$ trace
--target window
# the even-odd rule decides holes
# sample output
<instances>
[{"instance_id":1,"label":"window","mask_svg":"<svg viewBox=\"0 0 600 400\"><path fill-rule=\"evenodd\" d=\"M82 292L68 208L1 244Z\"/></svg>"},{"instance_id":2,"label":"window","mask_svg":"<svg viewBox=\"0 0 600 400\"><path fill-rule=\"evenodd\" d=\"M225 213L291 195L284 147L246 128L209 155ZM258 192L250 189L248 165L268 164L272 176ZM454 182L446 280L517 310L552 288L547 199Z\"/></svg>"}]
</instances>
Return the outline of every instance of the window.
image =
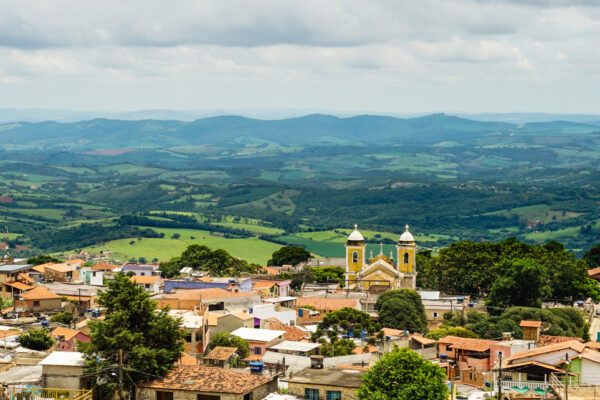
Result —
<instances>
[{"instance_id":1,"label":"window","mask_svg":"<svg viewBox=\"0 0 600 400\"><path fill-rule=\"evenodd\" d=\"M96 272L92 272L92 276L95 277L96 277Z\"/></svg>"},{"instance_id":2,"label":"window","mask_svg":"<svg viewBox=\"0 0 600 400\"><path fill-rule=\"evenodd\" d=\"M353 263L357 263L358 262L358 258L359 256L357 251L354 251L352 254L352 261Z\"/></svg>"},{"instance_id":3,"label":"window","mask_svg":"<svg viewBox=\"0 0 600 400\"><path fill-rule=\"evenodd\" d=\"M433 312L433 318L437 318L439 314L437 312Z\"/></svg>"},{"instance_id":4,"label":"window","mask_svg":"<svg viewBox=\"0 0 600 400\"><path fill-rule=\"evenodd\" d=\"M144 272L140 272L140 276L145 276L145 273Z\"/></svg>"},{"instance_id":5,"label":"window","mask_svg":"<svg viewBox=\"0 0 600 400\"><path fill-rule=\"evenodd\" d=\"M259 355L262 353L262 348L260 347L254 347L254 354Z\"/></svg>"},{"instance_id":6,"label":"window","mask_svg":"<svg viewBox=\"0 0 600 400\"><path fill-rule=\"evenodd\" d=\"M191 343L192 341L192 334L190 333L186 333L185 337L185 341L188 343Z\"/></svg>"},{"instance_id":7,"label":"window","mask_svg":"<svg viewBox=\"0 0 600 400\"><path fill-rule=\"evenodd\" d=\"M327 391L327 400L341 400L341 391Z\"/></svg>"},{"instance_id":8,"label":"window","mask_svg":"<svg viewBox=\"0 0 600 400\"><path fill-rule=\"evenodd\" d=\"M173 392L156 391L156 400L173 400Z\"/></svg>"},{"instance_id":9,"label":"window","mask_svg":"<svg viewBox=\"0 0 600 400\"><path fill-rule=\"evenodd\" d=\"M150 289L150 284L145 284L145 288L148 289Z\"/></svg>"},{"instance_id":10,"label":"window","mask_svg":"<svg viewBox=\"0 0 600 400\"><path fill-rule=\"evenodd\" d=\"M39 307L40 305L40 301L33 301L33 306L35 307Z\"/></svg>"},{"instance_id":11,"label":"window","mask_svg":"<svg viewBox=\"0 0 600 400\"><path fill-rule=\"evenodd\" d=\"M408 264L409 262L409 255L408 253L404 253L404 264Z\"/></svg>"},{"instance_id":12,"label":"window","mask_svg":"<svg viewBox=\"0 0 600 400\"><path fill-rule=\"evenodd\" d=\"M216 395L210 395L198 394L197 396L197 400L220 400L220 396L219 395L215 396Z\"/></svg>"},{"instance_id":13,"label":"window","mask_svg":"<svg viewBox=\"0 0 600 400\"><path fill-rule=\"evenodd\" d=\"M318 389L314 389L306 388L305 391L305 396L307 400L319 400L319 391Z\"/></svg>"}]
</instances>

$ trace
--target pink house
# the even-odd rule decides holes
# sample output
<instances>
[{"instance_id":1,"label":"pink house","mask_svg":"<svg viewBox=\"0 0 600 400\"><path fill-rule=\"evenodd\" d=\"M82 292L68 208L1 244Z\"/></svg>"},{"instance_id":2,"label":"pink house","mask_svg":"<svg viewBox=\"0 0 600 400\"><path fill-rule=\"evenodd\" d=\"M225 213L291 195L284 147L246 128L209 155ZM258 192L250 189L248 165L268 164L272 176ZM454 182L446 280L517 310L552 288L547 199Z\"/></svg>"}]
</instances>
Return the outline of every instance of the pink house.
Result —
<instances>
[{"instance_id":1,"label":"pink house","mask_svg":"<svg viewBox=\"0 0 600 400\"><path fill-rule=\"evenodd\" d=\"M257 329L242 327L230 333L233 335L240 337L248 342L250 349L250 356L261 357L265 354L267 348L283 341L286 331L265 329Z\"/></svg>"},{"instance_id":2,"label":"pink house","mask_svg":"<svg viewBox=\"0 0 600 400\"><path fill-rule=\"evenodd\" d=\"M86 342L86 343L90 342L90 337L80 331L61 327L57 327L51 332L51 336L56 340L57 344L57 351L77 351L77 341Z\"/></svg>"}]
</instances>

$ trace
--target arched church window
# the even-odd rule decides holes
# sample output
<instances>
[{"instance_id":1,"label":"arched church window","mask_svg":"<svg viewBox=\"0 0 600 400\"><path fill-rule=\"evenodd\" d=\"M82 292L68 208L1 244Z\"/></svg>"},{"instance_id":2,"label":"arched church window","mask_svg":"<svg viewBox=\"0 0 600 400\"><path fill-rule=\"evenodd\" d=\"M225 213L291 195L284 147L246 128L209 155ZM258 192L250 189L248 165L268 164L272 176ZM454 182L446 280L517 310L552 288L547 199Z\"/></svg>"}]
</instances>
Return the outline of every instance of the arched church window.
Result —
<instances>
[{"instance_id":1,"label":"arched church window","mask_svg":"<svg viewBox=\"0 0 600 400\"><path fill-rule=\"evenodd\" d=\"M356 251L352 253L352 261L353 263L357 263L359 258L358 252Z\"/></svg>"},{"instance_id":2,"label":"arched church window","mask_svg":"<svg viewBox=\"0 0 600 400\"><path fill-rule=\"evenodd\" d=\"M409 262L409 255L408 253L404 253L404 264L408 264Z\"/></svg>"}]
</instances>

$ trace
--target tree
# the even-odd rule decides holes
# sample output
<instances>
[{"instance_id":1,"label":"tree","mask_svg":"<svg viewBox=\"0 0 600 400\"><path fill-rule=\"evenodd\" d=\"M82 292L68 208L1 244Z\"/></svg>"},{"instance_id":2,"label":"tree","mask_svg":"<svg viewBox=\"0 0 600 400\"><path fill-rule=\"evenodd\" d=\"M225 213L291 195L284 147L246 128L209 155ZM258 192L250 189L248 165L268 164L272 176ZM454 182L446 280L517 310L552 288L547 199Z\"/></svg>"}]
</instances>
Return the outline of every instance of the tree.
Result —
<instances>
[{"instance_id":1,"label":"tree","mask_svg":"<svg viewBox=\"0 0 600 400\"><path fill-rule=\"evenodd\" d=\"M70 324L73 320L73 315L70 311L66 311L61 313L56 314L50 318L51 323L52 322L56 322L61 323L66 325L70 325Z\"/></svg>"},{"instance_id":2,"label":"tree","mask_svg":"<svg viewBox=\"0 0 600 400\"><path fill-rule=\"evenodd\" d=\"M53 256L47 255L40 255L38 256L32 257L28 259L27 258L27 263L30 264L35 265L39 265L47 263L62 263L63 261Z\"/></svg>"},{"instance_id":3,"label":"tree","mask_svg":"<svg viewBox=\"0 0 600 400\"><path fill-rule=\"evenodd\" d=\"M267 265L271 266L290 265L295 265L301 262L306 261L310 258L311 255L309 251L299 246L284 246L279 249L272 254L272 258L268 260Z\"/></svg>"},{"instance_id":4,"label":"tree","mask_svg":"<svg viewBox=\"0 0 600 400\"><path fill-rule=\"evenodd\" d=\"M588 266L588 269L592 269L595 268L600 267L600 244L597 244L584 253L584 257L583 257Z\"/></svg>"},{"instance_id":5,"label":"tree","mask_svg":"<svg viewBox=\"0 0 600 400\"><path fill-rule=\"evenodd\" d=\"M152 301L144 289L139 287L124 274L116 273L113 281L107 281L107 289L99 292L98 304L106 310L105 319L89 322L91 342L79 344L79 350L84 353L88 361L88 367L99 372L94 377L104 393L114 393L117 387L116 367L119 361L119 350L121 350L126 373L125 384L127 389L132 390L135 383L150 376L165 375L180 357L185 345L180 328L181 320L170 317L167 308L156 310L156 302Z\"/></svg>"},{"instance_id":6,"label":"tree","mask_svg":"<svg viewBox=\"0 0 600 400\"><path fill-rule=\"evenodd\" d=\"M232 333L225 332L223 333L219 333L213 336L210 341L208 345L208 350L211 350L218 346L227 347L233 347L237 348L236 357L242 359L248 357L249 353L249 346L246 340L240 337L230 334Z\"/></svg>"},{"instance_id":7,"label":"tree","mask_svg":"<svg viewBox=\"0 0 600 400\"><path fill-rule=\"evenodd\" d=\"M506 307L514 306L533 307L541 307L542 297L550 291L546 285L546 271L544 267L536 261L531 259L522 260L504 261L498 264L497 269L502 271L502 275L495 280L488 296L485 300L487 306L494 311L500 310Z\"/></svg>"},{"instance_id":8,"label":"tree","mask_svg":"<svg viewBox=\"0 0 600 400\"><path fill-rule=\"evenodd\" d=\"M432 330L425 335L425 337L436 340L438 340L449 335L454 336L466 338L479 338L479 335L469 330L462 327L455 327L444 325Z\"/></svg>"},{"instance_id":9,"label":"tree","mask_svg":"<svg viewBox=\"0 0 600 400\"><path fill-rule=\"evenodd\" d=\"M357 393L358 399L363 400L446 400L448 396L448 388L445 382L446 377L444 371L439 367L408 348L399 349L395 347L393 351L388 353L363 375L363 382Z\"/></svg>"},{"instance_id":10,"label":"tree","mask_svg":"<svg viewBox=\"0 0 600 400\"><path fill-rule=\"evenodd\" d=\"M18 336L18 340L20 345L24 347L32 350L43 351L50 349L54 345L54 341L46 329L41 329L37 330L31 330Z\"/></svg>"},{"instance_id":11,"label":"tree","mask_svg":"<svg viewBox=\"0 0 600 400\"><path fill-rule=\"evenodd\" d=\"M406 330L413 332L426 332L427 328L427 319L420 295L415 290L409 289L400 289L398 290L390 290L383 293L377 300L375 307L379 312L379 321L381 325L387 328Z\"/></svg>"},{"instance_id":12,"label":"tree","mask_svg":"<svg viewBox=\"0 0 600 400\"><path fill-rule=\"evenodd\" d=\"M171 237L171 239L178 239L182 236L178 233L174 233Z\"/></svg>"}]
</instances>

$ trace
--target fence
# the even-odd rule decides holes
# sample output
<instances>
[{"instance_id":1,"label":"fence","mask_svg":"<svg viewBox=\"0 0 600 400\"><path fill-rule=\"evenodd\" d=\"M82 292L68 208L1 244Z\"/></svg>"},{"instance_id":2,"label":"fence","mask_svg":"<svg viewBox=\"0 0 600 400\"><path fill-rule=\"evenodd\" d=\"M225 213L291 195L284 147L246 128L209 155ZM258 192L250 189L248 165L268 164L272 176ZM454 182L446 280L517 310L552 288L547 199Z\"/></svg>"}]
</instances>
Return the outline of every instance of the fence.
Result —
<instances>
[{"instance_id":1,"label":"fence","mask_svg":"<svg viewBox=\"0 0 600 400\"><path fill-rule=\"evenodd\" d=\"M92 391L83 389L78 390L47 388L31 387L5 387L0 389L0 400L82 400L92 400Z\"/></svg>"}]
</instances>

